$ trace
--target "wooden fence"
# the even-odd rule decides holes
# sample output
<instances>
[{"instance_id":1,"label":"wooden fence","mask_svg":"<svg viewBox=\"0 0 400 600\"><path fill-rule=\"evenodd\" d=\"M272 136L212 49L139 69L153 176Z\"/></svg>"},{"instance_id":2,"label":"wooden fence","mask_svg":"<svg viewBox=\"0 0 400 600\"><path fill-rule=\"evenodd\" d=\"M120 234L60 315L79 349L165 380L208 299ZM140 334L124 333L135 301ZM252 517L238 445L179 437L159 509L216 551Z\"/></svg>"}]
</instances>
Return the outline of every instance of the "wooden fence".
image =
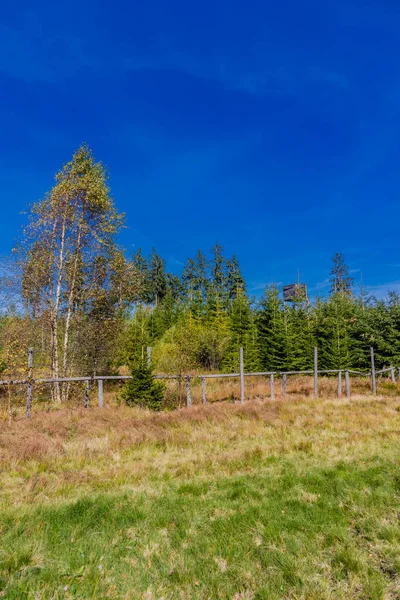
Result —
<instances>
[{"instance_id":1,"label":"wooden fence","mask_svg":"<svg viewBox=\"0 0 400 600\"><path fill-rule=\"evenodd\" d=\"M187 407L192 407L191 381L198 378L201 382L202 394L202 403L207 404L207 380L214 378L240 378L240 402L245 403L245 377L261 376L269 378L269 395L270 399L275 399L275 386L276 378L280 376L282 397L286 398L287 379L288 375L312 375L314 383L314 397L318 398L319 375L330 375L337 374L337 396L342 397L342 377L344 373L345 383L345 393L347 397L351 396L350 376L353 375L371 378L371 392L375 396L377 392L376 383L376 375L390 373L391 381L395 384L397 375L397 381L400 382L400 368L391 366L377 371L375 367L374 350L371 346L371 372L364 372L350 369L328 370L318 370L318 350L314 347L314 359L313 370L295 371L244 372L244 361L243 348L240 348L240 368L238 373L221 374L179 375L155 375L155 379L163 379L184 380L186 389L186 401ZM98 389L98 404L99 408L104 408L104 381L120 381L132 379L130 375L108 375L55 378L33 378L33 351L30 347L28 354L28 367L26 379L4 380L0 382L0 386L26 385L26 415L29 419L32 413L33 391L35 385L71 382L85 382L85 389L83 405L85 409L89 407L89 396L90 386L96 382ZM148 364L151 365L151 348L148 348L147 353Z\"/></svg>"}]
</instances>

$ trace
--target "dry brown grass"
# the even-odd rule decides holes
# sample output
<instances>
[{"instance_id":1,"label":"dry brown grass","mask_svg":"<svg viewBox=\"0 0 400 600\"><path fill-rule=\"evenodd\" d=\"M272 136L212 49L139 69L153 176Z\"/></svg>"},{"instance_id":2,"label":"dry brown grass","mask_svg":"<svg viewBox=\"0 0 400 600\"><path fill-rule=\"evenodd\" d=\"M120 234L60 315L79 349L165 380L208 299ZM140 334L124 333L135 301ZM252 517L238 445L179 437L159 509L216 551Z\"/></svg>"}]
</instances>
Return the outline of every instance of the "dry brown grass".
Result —
<instances>
[{"instance_id":1,"label":"dry brown grass","mask_svg":"<svg viewBox=\"0 0 400 600\"><path fill-rule=\"evenodd\" d=\"M125 451L133 452L144 445L148 445L148 457L141 456L141 462L152 463L154 451L161 456L168 446L171 463L181 454L180 463L204 458L212 447L214 464L221 464L242 452L252 451L258 447L271 454L312 448L313 452L345 452L347 446L356 447L359 442L377 443L400 432L399 402L397 397L355 397L351 399L319 400L293 395L289 399L263 400L259 399L248 401L244 404L224 402L210 404L206 406L196 405L189 409L184 408L166 413L158 413L121 406L109 406L103 409L68 409L36 414L29 420L21 417L13 422L0 424L0 465L5 469L37 461L48 468L50 464L66 465L71 461L82 461L83 468L94 460L110 460L110 465L102 465L106 472ZM222 450L216 457L215 450L218 446Z\"/></svg>"},{"instance_id":2,"label":"dry brown grass","mask_svg":"<svg viewBox=\"0 0 400 600\"><path fill-rule=\"evenodd\" d=\"M354 396L350 399L304 397L297 392L304 383L293 378L287 399L250 399L244 404L222 401L158 414L114 404L113 396L107 397L107 408L73 409L34 413L31 420L20 417L10 424L0 423L0 531L4 540L0 547L0 568L4 589L13 589L13 598L48 598L75 597L65 595L65 581L79 591L79 597L172 598L178 589L180 598L256 598L257 590L264 586L258 597L356 600L397 598L400 587L398 573L398 442L400 430L400 396ZM186 579L174 579L174 573L188 573ZM108 594L110 584L118 592ZM60 584L60 573L66 577Z\"/></svg>"},{"instance_id":3,"label":"dry brown grass","mask_svg":"<svg viewBox=\"0 0 400 600\"><path fill-rule=\"evenodd\" d=\"M165 413L156 413L149 411L121 406L110 406L103 409L77 410L66 409L33 415L29 421L21 417L9 424L3 424L0 429L0 461L13 460L40 460L45 457L58 456L66 453L66 449L72 440L78 445L81 441L88 450L92 442L106 437L113 450L120 450L127 447L150 442L183 442L187 435L186 425L193 427L211 422L218 423L222 426L229 420L245 417L272 423L277 421L280 405L276 402L240 405L223 403L177 410Z\"/></svg>"},{"instance_id":4,"label":"dry brown grass","mask_svg":"<svg viewBox=\"0 0 400 600\"><path fill-rule=\"evenodd\" d=\"M240 394L240 387L239 378L207 379L207 399L209 403L228 401L234 402L239 400ZM287 377L287 399L309 398L313 396L313 377L292 375ZM165 404L168 409L183 408L186 404L186 390L184 381L166 380ZM246 377L245 382L246 399L250 400L259 399L268 399L270 395L270 388L269 377ZM33 409L35 413L40 412L59 411L59 407L51 403L49 385L42 385L34 388L34 400ZM25 386L16 386L12 388L11 409L12 419L23 416L25 412L26 392ZM337 398L337 377L325 377L319 377L319 398L324 399L330 399ZM121 382L106 382L104 387L105 393L104 397L106 405L116 407L119 403L119 393L123 386ZM364 395L368 397L371 393L371 385L369 377L351 377L351 392L352 396ZM84 400L84 384L81 382L73 384L71 398L66 408L75 409L82 407ZM378 379L378 394L386 396L395 396L400 395L400 385L391 383L386 377ZM9 400L6 388L0 388L0 421L8 421L10 417ZM202 403L202 396L201 383L199 379L194 378L191 385L193 405L198 405ZM275 378L275 398L282 399L282 382L281 378ZM97 406L97 385L91 388L91 406ZM345 394L344 376L342 382L342 398Z\"/></svg>"}]
</instances>

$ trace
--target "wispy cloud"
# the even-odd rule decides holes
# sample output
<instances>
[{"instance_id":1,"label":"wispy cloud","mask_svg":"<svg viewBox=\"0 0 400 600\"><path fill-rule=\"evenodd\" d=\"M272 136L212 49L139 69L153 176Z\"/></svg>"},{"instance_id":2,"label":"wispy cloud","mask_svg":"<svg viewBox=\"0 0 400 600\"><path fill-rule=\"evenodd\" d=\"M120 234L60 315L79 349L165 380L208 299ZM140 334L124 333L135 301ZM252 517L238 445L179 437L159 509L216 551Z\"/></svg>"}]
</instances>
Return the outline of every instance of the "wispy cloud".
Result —
<instances>
[{"instance_id":1,"label":"wispy cloud","mask_svg":"<svg viewBox=\"0 0 400 600\"><path fill-rule=\"evenodd\" d=\"M313 289L316 291L324 290L330 287L330 280L331 279L327 278L323 280L319 282L318 282L313 286L311 286L311 289Z\"/></svg>"},{"instance_id":2,"label":"wispy cloud","mask_svg":"<svg viewBox=\"0 0 400 600\"><path fill-rule=\"evenodd\" d=\"M169 256L167 259L167 265L180 268L184 266L185 263L181 260L178 259L173 256Z\"/></svg>"},{"instance_id":3,"label":"wispy cloud","mask_svg":"<svg viewBox=\"0 0 400 600\"><path fill-rule=\"evenodd\" d=\"M400 292L400 280L395 280L374 285L363 285L360 283L356 283L353 288L356 293L362 290L378 299L383 299L392 291L396 291ZM327 296L329 290L330 284L329 280L327 279L309 287L310 298L313 299L318 296L323 297Z\"/></svg>"},{"instance_id":4,"label":"wispy cloud","mask_svg":"<svg viewBox=\"0 0 400 600\"><path fill-rule=\"evenodd\" d=\"M393 291L400 292L400 280L396 280L388 282L374 285L364 286L364 289L369 293L374 296L378 299L382 299L386 297L389 292Z\"/></svg>"},{"instance_id":5,"label":"wispy cloud","mask_svg":"<svg viewBox=\"0 0 400 600\"><path fill-rule=\"evenodd\" d=\"M264 291L266 287L270 285L274 285L278 287L282 286L284 284L280 281L268 280L269 281L259 282L254 282L249 284L248 288L250 292Z\"/></svg>"}]
</instances>

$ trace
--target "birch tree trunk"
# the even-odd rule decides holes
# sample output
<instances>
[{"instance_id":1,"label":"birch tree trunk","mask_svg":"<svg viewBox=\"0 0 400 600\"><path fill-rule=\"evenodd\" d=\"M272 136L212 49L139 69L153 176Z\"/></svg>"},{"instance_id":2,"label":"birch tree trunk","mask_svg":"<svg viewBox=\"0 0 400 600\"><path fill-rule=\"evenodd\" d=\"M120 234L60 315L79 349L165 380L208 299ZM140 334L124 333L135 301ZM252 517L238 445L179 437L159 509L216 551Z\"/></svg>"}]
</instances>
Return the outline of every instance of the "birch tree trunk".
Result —
<instances>
[{"instance_id":1,"label":"birch tree trunk","mask_svg":"<svg viewBox=\"0 0 400 600\"><path fill-rule=\"evenodd\" d=\"M65 235L66 225L64 217L62 227L60 249L59 255L58 268L57 283L55 295L54 308L51 317L52 343L52 354L53 358L52 371L52 377L56 379L59 378L59 359L58 336L59 309L60 305L62 281L63 277L64 265ZM57 381L54 385L54 390L55 400L57 403L61 403L60 385Z\"/></svg>"},{"instance_id":2,"label":"birch tree trunk","mask_svg":"<svg viewBox=\"0 0 400 600\"><path fill-rule=\"evenodd\" d=\"M81 226L79 226L77 241L77 246L75 252L75 257L72 278L68 295L67 311L66 315L63 348L62 377L67 377L68 359L69 352L70 332L73 305L75 298L75 290L78 266L79 254L81 247ZM64 402L68 399L69 387L64 385L62 388L62 401Z\"/></svg>"}]
</instances>

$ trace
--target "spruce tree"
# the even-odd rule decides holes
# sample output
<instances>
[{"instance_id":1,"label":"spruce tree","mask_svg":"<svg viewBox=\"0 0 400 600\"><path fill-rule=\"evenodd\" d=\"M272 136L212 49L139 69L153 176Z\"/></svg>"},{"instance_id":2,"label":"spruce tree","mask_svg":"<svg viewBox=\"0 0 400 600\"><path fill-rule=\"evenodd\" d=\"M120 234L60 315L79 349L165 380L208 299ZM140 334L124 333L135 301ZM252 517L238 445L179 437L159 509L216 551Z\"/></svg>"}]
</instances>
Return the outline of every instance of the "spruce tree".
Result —
<instances>
[{"instance_id":1,"label":"spruce tree","mask_svg":"<svg viewBox=\"0 0 400 600\"><path fill-rule=\"evenodd\" d=\"M279 291L275 284L267 287L261 300L257 316L258 341L260 350L260 360L262 369L267 371L280 370L284 369L286 364L286 349L285 342L286 338L285 321L283 310L282 303L279 297Z\"/></svg>"},{"instance_id":2,"label":"spruce tree","mask_svg":"<svg viewBox=\"0 0 400 600\"><path fill-rule=\"evenodd\" d=\"M220 294L212 287L211 287L208 294L205 308L205 312L203 320L207 325L216 328L228 328L228 315L225 304L224 304Z\"/></svg>"},{"instance_id":3,"label":"spruce tree","mask_svg":"<svg viewBox=\"0 0 400 600\"><path fill-rule=\"evenodd\" d=\"M194 265L194 290L197 291L204 302L206 299L209 286L209 278L208 267L209 265L206 257L202 251L198 250L195 258Z\"/></svg>"},{"instance_id":4,"label":"spruce tree","mask_svg":"<svg viewBox=\"0 0 400 600\"><path fill-rule=\"evenodd\" d=\"M235 255L233 255L231 259L226 262L226 279L227 295L229 300L233 301L239 293L245 291L246 289L245 281L242 275L240 268L239 263Z\"/></svg>"},{"instance_id":5,"label":"spruce tree","mask_svg":"<svg viewBox=\"0 0 400 600\"><path fill-rule=\"evenodd\" d=\"M251 372L256 372L261 370L261 364L259 346L258 327L257 329L256 317L253 311L252 311L245 337L244 350L244 366L246 371Z\"/></svg>"},{"instance_id":6,"label":"spruce tree","mask_svg":"<svg viewBox=\"0 0 400 600\"><path fill-rule=\"evenodd\" d=\"M331 275L330 283L331 285L331 294L335 294L339 293L350 294L353 282L353 278L350 277L347 265L345 264L344 257L343 253L336 253L333 257L333 264L330 275Z\"/></svg>"},{"instance_id":7,"label":"spruce tree","mask_svg":"<svg viewBox=\"0 0 400 600\"><path fill-rule=\"evenodd\" d=\"M390 317L390 330L388 333L388 341L390 345L390 354L391 364L400 366L400 294L395 291L389 291L387 300L386 307Z\"/></svg>"},{"instance_id":8,"label":"spruce tree","mask_svg":"<svg viewBox=\"0 0 400 600\"><path fill-rule=\"evenodd\" d=\"M373 299L367 296L363 296L355 301L354 306L354 319L351 325L351 329L350 333L351 339L351 347L354 358L354 364L358 368L369 369L371 364L370 355L370 349L371 345L375 345L375 339L373 321Z\"/></svg>"},{"instance_id":9,"label":"spruce tree","mask_svg":"<svg viewBox=\"0 0 400 600\"><path fill-rule=\"evenodd\" d=\"M152 342L151 317L151 308L138 305L133 316L129 322L124 337L124 347L121 358L121 363L131 365L138 364L145 359L147 352L147 346L150 346Z\"/></svg>"},{"instance_id":10,"label":"spruce tree","mask_svg":"<svg viewBox=\"0 0 400 600\"><path fill-rule=\"evenodd\" d=\"M181 279L186 292L186 297L189 302L191 302L193 298L193 294L195 287L195 263L193 259L189 258L186 262L183 269Z\"/></svg>"},{"instance_id":11,"label":"spruce tree","mask_svg":"<svg viewBox=\"0 0 400 600\"><path fill-rule=\"evenodd\" d=\"M133 366L131 373L133 378L127 382L121 394L122 399L130 406L137 406L157 411L162 411L165 388L162 382L155 380L151 367L147 365L145 361L141 360L137 364Z\"/></svg>"},{"instance_id":12,"label":"spruce tree","mask_svg":"<svg viewBox=\"0 0 400 600\"><path fill-rule=\"evenodd\" d=\"M161 302L151 311L150 318L150 334L151 344L162 337L168 329L176 323L179 317L180 311L179 303L176 302L171 288L168 288L165 296Z\"/></svg>"},{"instance_id":13,"label":"spruce tree","mask_svg":"<svg viewBox=\"0 0 400 600\"><path fill-rule=\"evenodd\" d=\"M237 371L239 364L239 355L240 347L245 348L252 318L250 305L247 297L243 290L239 289L237 294L233 301L229 311L229 320L230 342L226 355L223 362L223 367L225 371Z\"/></svg>"},{"instance_id":14,"label":"spruce tree","mask_svg":"<svg viewBox=\"0 0 400 600\"><path fill-rule=\"evenodd\" d=\"M180 303L184 301L185 297L185 289L183 284L179 276L174 274L168 273L166 275L166 295L170 294L176 303Z\"/></svg>"},{"instance_id":15,"label":"spruce tree","mask_svg":"<svg viewBox=\"0 0 400 600\"><path fill-rule=\"evenodd\" d=\"M355 359L352 347L351 332L355 316L355 306L352 297L342 293L337 293L329 298L325 303L319 302L317 306L317 313L318 317L316 327L316 337L319 350L319 363L321 368L326 369L343 369L350 368L355 365Z\"/></svg>"},{"instance_id":16,"label":"spruce tree","mask_svg":"<svg viewBox=\"0 0 400 600\"><path fill-rule=\"evenodd\" d=\"M147 304L151 302L152 299L151 294L151 287L149 267L148 262L141 252L143 251L139 248L133 253L132 263L138 274L141 282L139 297L139 301Z\"/></svg>"},{"instance_id":17,"label":"spruce tree","mask_svg":"<svg viewBox=\"0 0 400 600\"><path fill-rule=\"evenodd\" d=\"M217 242L212 249L211 272L211 291L214 296L218 297L223 307L226 307L227 299L226 263L223 253L223 247Z\"/></svg>"},{"instance_id":18,"label":"spruce tree","mask_svg":"<svg viewBox=\"0 0 400 600\"><path fill-rule=\"evenodd\" d=\"M285 331L285 342L286 353L285 368L289 370L306 370L311 368L313 363L313 348L315 344L311 309L309 305L303 302L299 302L291 305L286 304L284 311Z\"/></svg>"},{"instance_id":19,"label":"spruce tree","mask_svg":"<svg viewBox=\"0 0 400 600\"><path fill-rule=\"evenodd\" d=\"M192 314L196 319L201 319L205 314L207 297L210 285L208 270L208 263L204 254L199 250L196 255L195 259L188 259L185 265L182 275L182 283L186 291L186 300Z\"/></svg>"},{"instance_id":20,"label":"spruce tree","mask_svg":"<svg viewBox=\"0 0 400 600\"><path fill-rule=\"evenodd\" d=\"M153 247L149 263L149 272L150 294L150 301L156 305L161 302L165 295L167 290L167 278L165 268L165 261L159 256Z\"/></svg>"},{"instance_id":21,"label":"spruce tree","mask_svg":"<svg viewBox=\"0 0 400 600\"><path fill-rule=\"evenodd\" d=\"M393 330L393 324L391 311L389 310L387 301L383 300L379 300L372 298L369 304L367 321L368 329L364 339L364 343L365 363L370 365L369 352L370 346L374 347L375 355L375 365L378 369L390 366L394 363L396 341L396 337ZM366 347L365 341L368 341L368 350Z\"/></svg>"}]
</instances>

